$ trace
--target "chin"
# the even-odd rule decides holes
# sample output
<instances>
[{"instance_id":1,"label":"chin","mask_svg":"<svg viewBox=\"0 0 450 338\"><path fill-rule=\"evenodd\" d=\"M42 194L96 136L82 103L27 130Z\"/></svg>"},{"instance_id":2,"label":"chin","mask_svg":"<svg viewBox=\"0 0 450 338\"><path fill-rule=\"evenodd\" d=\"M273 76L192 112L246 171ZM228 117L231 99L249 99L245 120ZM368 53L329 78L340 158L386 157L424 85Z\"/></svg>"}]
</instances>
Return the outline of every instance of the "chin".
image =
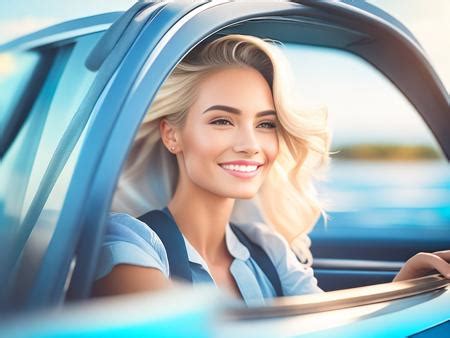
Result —
<instances>
[{"instance_id":1,"label":"chin","mask_svg":"<svg viewBox=\"0 0 450 338\"><path fill-rule=\"evenodd\" d=\"M229 196L230 198L239 199L251 199L255 197L257 193L257 191L248 191L246 192L241 192L237 193L235 192Z\"/></svg>"},{"instance_id":2,"label":"chin","mask_svg":"<svg viewBox=\"0 0 450 338\"><path fill-rule=\"evenodd\" d=\"M251 186L244 186L244 184L235 184L225 185L221 184L221 186L212 187L210 186L208 190L218 196L235 199L250 199L254 198L257 194L259 190L259 186L255 187L255 185Z\"/></svg>"},{"instance_id":3,"label":"chin","mask_svg":"<svg viewBox=\"0 0 450 338\"><path fill-rule=\"evenodd\" d=\"M250 200L254 198L256 194L252 194L254 195L248 195L240 197L236 197L235 199L248 200Z\"/></svg>"}]
</instances>

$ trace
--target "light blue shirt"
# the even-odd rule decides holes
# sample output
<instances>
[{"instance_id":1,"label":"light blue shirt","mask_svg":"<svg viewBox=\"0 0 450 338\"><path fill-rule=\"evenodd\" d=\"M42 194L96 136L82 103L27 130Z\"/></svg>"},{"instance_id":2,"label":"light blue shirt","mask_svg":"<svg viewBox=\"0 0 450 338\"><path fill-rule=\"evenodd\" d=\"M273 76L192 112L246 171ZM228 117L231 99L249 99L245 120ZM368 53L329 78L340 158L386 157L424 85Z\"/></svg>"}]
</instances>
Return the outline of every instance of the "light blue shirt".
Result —
<instances>
[{"instance_id":1,"label":"light blue shirt","mask_svg":"<svg viewBox=\"0 0 450 338\"><path fill-rule=\"evenodd\" d=\"M108 221L106 235L102 246L96 273L96 279L106 276L116 264L129 264L138 266L156 268L169 278L169 265L166 251L163 244L157 234L143 222L129 215L121 213L111 213ZM312 269L301 264L289 247L285 239L264 224L256 222L249 224L236 224L251 240L263 248L273 263L279 275L284 296L292 296L311 293L323 292L317 285ZM250 305L261 305L265 303L265 299L276 297L276 293L272 285L267 277L250 255L248 249L238 239L228 224L225 231L226 244L230 254L234 258L230 268L230 272L236 283L245 302ZM183 235L192 274L194 286L203 283L214 283L206 262Z\"/></svg>"}]
</instances>

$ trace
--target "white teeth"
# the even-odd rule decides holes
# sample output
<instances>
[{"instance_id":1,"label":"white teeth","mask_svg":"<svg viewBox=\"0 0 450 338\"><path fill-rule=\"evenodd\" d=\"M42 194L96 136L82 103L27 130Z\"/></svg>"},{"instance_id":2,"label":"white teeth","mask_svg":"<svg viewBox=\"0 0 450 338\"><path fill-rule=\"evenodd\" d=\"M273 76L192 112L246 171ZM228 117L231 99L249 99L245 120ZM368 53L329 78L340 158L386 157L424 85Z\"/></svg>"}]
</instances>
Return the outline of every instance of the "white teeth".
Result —
<instances>
[{"instance_id":1,"label":"white teeth","mask_svg":"<svg viewBox=\"0 0 450 338\"><path fill-rule=\"evenodd\" d=\"M247 166L243 165L220 165L224 168L229 170L245 172L251 172L256 170L257 168L257 166L255 165L251 165Z\"/></svg>"}]
</instances>

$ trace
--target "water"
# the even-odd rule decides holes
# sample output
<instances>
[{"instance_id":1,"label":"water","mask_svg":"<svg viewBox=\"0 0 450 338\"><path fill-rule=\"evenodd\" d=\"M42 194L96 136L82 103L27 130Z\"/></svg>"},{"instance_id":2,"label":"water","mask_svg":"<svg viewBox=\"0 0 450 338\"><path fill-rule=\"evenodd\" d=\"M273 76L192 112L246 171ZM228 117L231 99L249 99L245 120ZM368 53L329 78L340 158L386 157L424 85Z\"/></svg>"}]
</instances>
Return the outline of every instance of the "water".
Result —
<instances>
[{"instance_id":1,"label":"water","mask_svg":"<svg viewBox=\"0 0 450 338\"><path fill-rule=\"evenodd\" d=\"M328 224L334 227L381 227L404 226L444 228L450 229L450 165L443 161L397 162L347 161L334 160L331 166L327 182L321 182L318 187L320 195L331 218ZM323 226L323 221L319 221L317 227Z\"/></svg>"}]
</instances>

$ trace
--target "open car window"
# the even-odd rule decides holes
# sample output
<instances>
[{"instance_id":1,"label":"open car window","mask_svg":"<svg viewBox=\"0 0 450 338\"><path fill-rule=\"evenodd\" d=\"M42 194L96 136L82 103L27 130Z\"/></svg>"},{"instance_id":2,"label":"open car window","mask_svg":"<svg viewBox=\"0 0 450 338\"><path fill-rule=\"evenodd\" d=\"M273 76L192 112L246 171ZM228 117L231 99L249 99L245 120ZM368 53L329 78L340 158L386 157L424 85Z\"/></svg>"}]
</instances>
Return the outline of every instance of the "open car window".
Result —
<instances>
[{"instance_id":1,"label":"open car window","mask_svg":"<svg viewBox=\"0 0 450 338\"><path fill-rule=\"evenodd\" d=\"M448 248L450 234L449 202L450 166L434 136L415 108L397 87L375 67L356 55L337 49L298 44L286 43L285 49L293 66L297 84L297 93L306 105L327 107L332 137L332 161L326 180L316 184L329 216L327 224L321 218L311 233L315 272L321 287L327 291L391 281L405 260L420 251L431 252Z\"/></svg>"}]
</instances>

